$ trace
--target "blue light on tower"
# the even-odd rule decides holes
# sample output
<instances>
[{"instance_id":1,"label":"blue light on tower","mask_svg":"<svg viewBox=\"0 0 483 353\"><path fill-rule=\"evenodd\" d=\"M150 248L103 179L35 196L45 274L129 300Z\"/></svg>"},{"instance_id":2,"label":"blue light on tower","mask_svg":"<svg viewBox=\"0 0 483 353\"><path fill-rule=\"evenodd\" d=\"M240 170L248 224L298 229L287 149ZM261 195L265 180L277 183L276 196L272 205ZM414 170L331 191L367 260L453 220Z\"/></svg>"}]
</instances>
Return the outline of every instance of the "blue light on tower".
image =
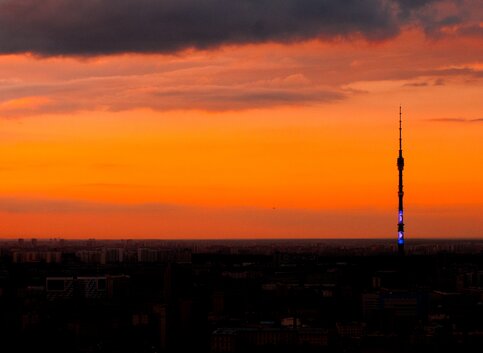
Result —
<instances>
[{"instance_id":1,"label":"blue light on tower","mask_svg":"<svg viewBox=\"0 0 483 353\"><path fill-rule=\"evenodd\" d=\"M398 245L403 245L404 243L404 232L403 230L399 230L398 233ZM401 210L399 211L398 222L398 228L400 229L403 224L403 211Z\"/></svg>"}]
</instances>

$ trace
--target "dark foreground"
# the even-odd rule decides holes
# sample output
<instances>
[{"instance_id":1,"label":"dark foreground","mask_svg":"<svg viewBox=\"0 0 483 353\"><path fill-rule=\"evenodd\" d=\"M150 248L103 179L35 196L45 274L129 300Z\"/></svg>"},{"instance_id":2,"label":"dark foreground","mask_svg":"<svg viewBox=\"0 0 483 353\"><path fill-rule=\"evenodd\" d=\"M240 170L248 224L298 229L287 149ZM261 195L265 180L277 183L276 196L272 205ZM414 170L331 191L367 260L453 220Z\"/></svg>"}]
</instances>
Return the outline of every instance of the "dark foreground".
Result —
<instances>
[{"instance_id":1,"label":"dark foreground","mask_svg":"<svg viewBox=\"0 0 483 353\"><path fill-rule=\"evenodd\" d=\"M390 241L233 241L229 242L93 241L72 241L54 240L47 242L15 240L1 243L0 282L0 352L107 352L131 353L142 352L404 352L483 352L483 241L423 241L412 243L405 258L397 257Z\"/></svg>"}]
</instances>

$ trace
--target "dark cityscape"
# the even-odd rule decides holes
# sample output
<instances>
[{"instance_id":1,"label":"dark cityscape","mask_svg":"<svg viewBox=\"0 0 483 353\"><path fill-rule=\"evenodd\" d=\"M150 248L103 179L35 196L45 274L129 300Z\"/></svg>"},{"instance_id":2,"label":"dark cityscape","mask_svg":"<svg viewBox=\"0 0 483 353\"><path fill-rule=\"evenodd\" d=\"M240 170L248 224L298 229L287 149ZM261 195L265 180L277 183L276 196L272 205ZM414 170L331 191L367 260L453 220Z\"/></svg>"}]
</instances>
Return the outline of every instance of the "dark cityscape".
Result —
<instances>
[{"instance_id":1,"label":"dark cityscape","mask_svg":"<svg viewBox=\"0 0 483 353\"><path fill-rule=\"evenodd\" d=\"M221 353L226 352L444 352L452 351L479 352L483 342L483 240L450 240L418 239L406 244L406 257L397 256L397 246L393 240L231 240L209 241L104 240L19 239L1 241L0 291L1 327L4 348L12 352L183 352L188 351Z\"/></svg>"}]
</instances>

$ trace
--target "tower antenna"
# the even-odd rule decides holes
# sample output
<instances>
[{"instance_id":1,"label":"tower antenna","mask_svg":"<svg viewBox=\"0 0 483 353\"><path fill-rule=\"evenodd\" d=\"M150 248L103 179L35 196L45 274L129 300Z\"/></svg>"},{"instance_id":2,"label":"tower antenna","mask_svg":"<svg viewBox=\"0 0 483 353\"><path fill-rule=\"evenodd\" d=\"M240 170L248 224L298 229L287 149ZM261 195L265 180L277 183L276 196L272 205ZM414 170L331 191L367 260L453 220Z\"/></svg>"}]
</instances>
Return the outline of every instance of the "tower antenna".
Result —
<instances>
[{"instance_id":1,"label":"tower antenna","mask_svg":"<svg viewBox=\"0 0 483 353\"><path fill-rule=\"evenodd\" d=\"M402 108L400 104L399 111L399 149L402 150Z\"/></svg>"}]
</instances>

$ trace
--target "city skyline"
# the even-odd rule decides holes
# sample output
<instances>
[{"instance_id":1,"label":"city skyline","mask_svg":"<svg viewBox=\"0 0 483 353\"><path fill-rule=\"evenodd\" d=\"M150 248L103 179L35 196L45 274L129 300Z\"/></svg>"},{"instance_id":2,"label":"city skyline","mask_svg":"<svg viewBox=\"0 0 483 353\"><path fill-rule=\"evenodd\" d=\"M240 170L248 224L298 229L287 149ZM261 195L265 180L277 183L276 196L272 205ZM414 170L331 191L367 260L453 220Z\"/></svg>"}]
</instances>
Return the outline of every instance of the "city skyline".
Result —
<instances>
[{"instance_id":1,"label":"city skyline","mask_svg":"<svg viewBox=\"0 0 483 353\"><path fill-rule=\"evenodd\" d=\"M214 1L199 7L194 1L163 1L164 7L151 0L141 0L134 12L130 0L117 5L110 1L90 2L76 8L75 1L52 1L44 8L32 0L0 2L0 34L0 238L271 238L394 238L398 193L394 157L398 150L398 110L401 103L404 116L405 191L404 208L409 238L483 238L483 103L480 96L483 91L483 7L480 1L428 1L370 0L340 5L336 2L287 1L284 7L268 0L261 7Z\"/></svg>"}]
</instances>

